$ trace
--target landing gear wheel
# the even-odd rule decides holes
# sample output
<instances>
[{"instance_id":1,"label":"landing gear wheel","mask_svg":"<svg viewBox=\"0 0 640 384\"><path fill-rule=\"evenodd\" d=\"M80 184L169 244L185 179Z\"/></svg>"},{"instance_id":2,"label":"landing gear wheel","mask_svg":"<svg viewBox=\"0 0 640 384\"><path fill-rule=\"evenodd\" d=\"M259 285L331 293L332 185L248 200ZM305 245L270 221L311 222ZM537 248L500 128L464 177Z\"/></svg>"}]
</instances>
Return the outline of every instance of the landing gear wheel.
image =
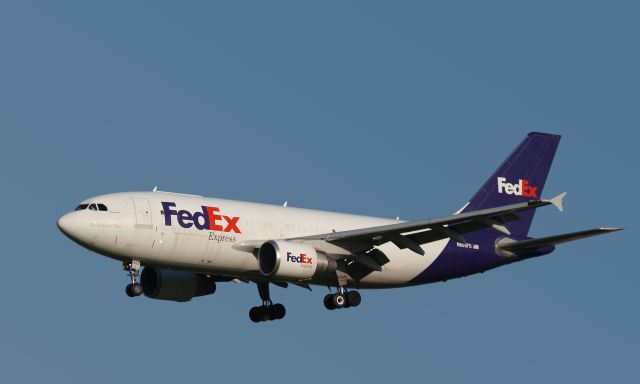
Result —
<instances>
[{"instance_id":1,"label":"landing gear wheel","mask_svg":"<svg viewBox=\"0 0 640 384\"><path fill-rule=\"evenodd\" d=\"M135 283L131 285L131 290L134 296L139 296L143 293L143 289L142 284L138 283Z\"/></svg>"},{"instance_id":2,"label":"landing gear wheel","mask_svg":"<svg viewBox=\"0 0 640 384\"><path fill-rule=\"evenodd\" d=\"M143 289L141 284L139 283L131 283L126 286L125 291L128 297L135 297L139 296L143 293Z\"/></svg>"},{"instance_id":3,"label":"landing gear wheel","mask_svg":"<svg viewBox=\"0 0 640 384\"><path fill-rule=\"evenodd\" d=\"M133 295L132 286L134 284L129 284L127 285L126 286L125 291L128 297L135 297L134 293Z\"/></svg>"},{"instance_id":4,"label":"landing gear wheel","mask_svg":"<svg viewBox=\"0 0 640 384\"><path fill-rule=\"evenodd\" d=\"M346 295L346 300L348 304L350 307L354 307L358 306L361 302L361 296L358 291L349 291Z\"/></svg>"},{"instance_id":5,"label":"landing gear wheel","mask_svg":"<svg viewBox=\"0 0 640 384\"><path fill-rule=\"evenodd\" d=\"M348 291L343 287L339 287L339 292L332 294L327 294L324 298L323 302L325 307L329 310L339 309L359 306L361 302L361 294L357 291Z\"/></svg>"},{"instance_id":6,"label":"landing gear wheel","mask_svg":"<svg viewBox=\"0 0 640 384\"><path fill-rule=\"evenodd\" d=\"M278 320L284 318L286 314L286 310L283 304L276 303L278 304L273 304L270 297L269 288L269 283L259 282L257 284L259 294L262 301L262 306L254 307L249 311L250 320L256 323L269 320Z\"/></svg>"},{"instance_id":7,"label":"landing gear wheel","mask_svg":"<svg viewBox=\"0 0 640 384\"><path fill-rule=\"evenodd\" d=\"M345 295L341 293L335 293L332 298L332 302L333 306L337 309L341 309L345 307L346 306L346 302Z\"/></svg>"},{"instance_id":8,"label":"landing gear wheel","mask_svg":"<svg viewBox=\"0 0 640 384\"><path fill-rule=\"evenodd\" d=\"M278 320L284 318L286 311L284 305L280 304L276 304L272 305L264 305L256 307L251 308L249 312L249 316L251 320L256 323L265 321Z\"/></svg>"},{"instance_id":9,"label":"landing gear wheel","mask_svg":"<svg viewBox=\"0 0 640 384\"><path fill-rule=\"evenodd\" d=\"M271 313L273 315L273 319L276 320L282 319L284 318L286 314L286 310L283 304L277 303L270 307Z\"/></svg>"},{"instance_id":10,"label":"landing gear wheel","mask_svg":"<svg viewBox=\"0 0 640 384\"><path fill-rule=\"evenodd\" d=\"M262 307L252 307L249 312L249 316L251 320L252 321L256 323L262 321Z\"/></svg>"},{"instance_id":11,"label":"landing gear wheel","mask_svg":"<svg viewBox=\"0 0 640 384\"><path fill-rule=\"evenodd\" d=\"M324 298L324 304L325 308L329 310L333 310L337 308L333 305L333 294L327 294Z\"/></svg>"}]
</instances>

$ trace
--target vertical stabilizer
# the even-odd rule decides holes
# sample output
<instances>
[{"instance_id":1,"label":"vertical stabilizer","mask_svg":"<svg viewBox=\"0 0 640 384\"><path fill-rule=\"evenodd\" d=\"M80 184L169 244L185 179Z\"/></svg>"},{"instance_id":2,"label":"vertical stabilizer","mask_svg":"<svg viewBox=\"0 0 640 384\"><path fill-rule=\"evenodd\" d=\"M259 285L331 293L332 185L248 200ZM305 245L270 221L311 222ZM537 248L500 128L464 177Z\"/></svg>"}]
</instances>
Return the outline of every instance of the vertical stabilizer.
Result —
<instances>
[{"instance_id":1,"label":"vertical stabilizer","mask_svg":"<svg viewBox=\"0 0 640 384\"><path fill-rule=\"evenodd\" d=\"M532 132L526 137L491 176L469 202L462 212L470 211L517 203L540 198L560 139L560 135ZM520 219L506 224L511 233L518 236L526 236L534 216L535 210L530 210L517 213Z\"/></svg>"}]
</instances>

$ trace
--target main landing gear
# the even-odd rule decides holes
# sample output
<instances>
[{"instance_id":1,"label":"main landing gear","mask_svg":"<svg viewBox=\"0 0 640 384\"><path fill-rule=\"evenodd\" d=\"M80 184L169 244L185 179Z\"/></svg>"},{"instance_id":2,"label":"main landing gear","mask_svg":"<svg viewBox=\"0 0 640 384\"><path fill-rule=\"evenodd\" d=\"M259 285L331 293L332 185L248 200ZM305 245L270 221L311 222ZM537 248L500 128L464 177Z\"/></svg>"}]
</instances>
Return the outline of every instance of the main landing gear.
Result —
<instances>
[{"instance_id":1,"label":"main landing gear","mask_svg":"<svg viewBox=\"0 0 640 384\"><path fill-rule=\"evenodd\" d=\"M251 308L249 312L249 316L252 321L256 323L264 321L278 320L284 318L286 311L285 307L281 304L273 304L270 298L269 283L262 283L258 282L257 285L259 294L263 304L260 306Z\"/></svg>"},{"instance_id":2,"label":"main landing gear","mask_svg":"<svg viewBox=\"0 0 640 384\"><path fill-rule=\"evenodd\" d=\"M326 308L330 310L354 307L358 306L361 302L361 296L358 291L348 291L343 287L339 287L338 292L334 294L327 294L324 298L324 304Z\"/></svg>"},{"instance_id":3,"label":"main landing gear","mask_svg":"<svg viewBox=\"0 0 640 384\"><path fill-rule=\"evenodd\" d=\"M143 292L143 288L141 284L137 282L137 277L140 271L140 262L136 260L131 260L123 262L123 269L127 271L129 276L131 280L131 283L127 285L125 291L128 297L135 297L140 296Z\"/></svg>"}]
</instances>

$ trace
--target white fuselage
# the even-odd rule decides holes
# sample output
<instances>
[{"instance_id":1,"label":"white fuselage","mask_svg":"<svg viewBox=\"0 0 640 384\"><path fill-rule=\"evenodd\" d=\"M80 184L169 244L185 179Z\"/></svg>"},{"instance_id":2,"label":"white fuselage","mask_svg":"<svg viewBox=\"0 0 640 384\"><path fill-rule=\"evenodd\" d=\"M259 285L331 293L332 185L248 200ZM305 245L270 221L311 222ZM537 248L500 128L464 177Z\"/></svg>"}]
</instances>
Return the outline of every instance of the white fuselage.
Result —
<instances>
[{"instance_id":1,"label":"white fuselage","mask_svg":"<svg viewBox=\"0 0 640 384\"><path fill-rule=\"evenodd\" d=\"M239 247L242 243L291 238L399 223L396 220L236 201L190 195L161 192L131 192L104 195L86 200L82 204L103 204L108 209L104 211L85 209L72 212L60 218L59 225L74 241L98 253L120 260L138 260L144 265L152 265L182 270L234 277L249 278L260 276L258 261L255 254ZM371 273L359 282L357 286L366 287L400 286L407 284L434 261L445 247L449 238L424 245L425 255L420 255L408 249L400 249L390 242L379 247L390 260L381 271ZM309 284L321 284L324 282L311 280Z\"/></svg>"}]
</instances>

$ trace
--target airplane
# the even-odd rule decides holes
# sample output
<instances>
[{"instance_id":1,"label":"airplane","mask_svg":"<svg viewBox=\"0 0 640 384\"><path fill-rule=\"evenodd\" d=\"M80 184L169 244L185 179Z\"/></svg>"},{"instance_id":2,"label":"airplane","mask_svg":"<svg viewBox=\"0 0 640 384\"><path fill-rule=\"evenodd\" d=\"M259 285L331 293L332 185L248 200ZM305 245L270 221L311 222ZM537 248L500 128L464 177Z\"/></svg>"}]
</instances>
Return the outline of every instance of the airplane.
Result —
<instances>
[{"instance_id":1,"label":"airplane","mask_svg":"<svg viewBox=\"0 0 640 384\"><path fill-rule=\"evenodd\" d=\"M562 212L565 193L550 199L542 199L541 195L560 139L559 135L531 132L489 178L463 208L449 216L412 221L295 208L287 205L270 205L158 191L113 193L85 199L74 210L60 217L56 226L69 238L84 248L122 262L130 280L125 290L130 298L144 294L147 298L180 302L215 293L217 282L255 282L262 304L249 309L249 317L254 322L282 319L286 313L285 306L271 301L270 284L282 287L293 285L311 290L312 285L329 287L330 293L324 297L324 306L330 310L357 307L361 302L360 289L402 287L441 282L482 272L501 266L551 253L558 244L621 230L607 227L539 238L529 238L528 234L536 209L552 204Z\"/></svg>"}]
</instances>

